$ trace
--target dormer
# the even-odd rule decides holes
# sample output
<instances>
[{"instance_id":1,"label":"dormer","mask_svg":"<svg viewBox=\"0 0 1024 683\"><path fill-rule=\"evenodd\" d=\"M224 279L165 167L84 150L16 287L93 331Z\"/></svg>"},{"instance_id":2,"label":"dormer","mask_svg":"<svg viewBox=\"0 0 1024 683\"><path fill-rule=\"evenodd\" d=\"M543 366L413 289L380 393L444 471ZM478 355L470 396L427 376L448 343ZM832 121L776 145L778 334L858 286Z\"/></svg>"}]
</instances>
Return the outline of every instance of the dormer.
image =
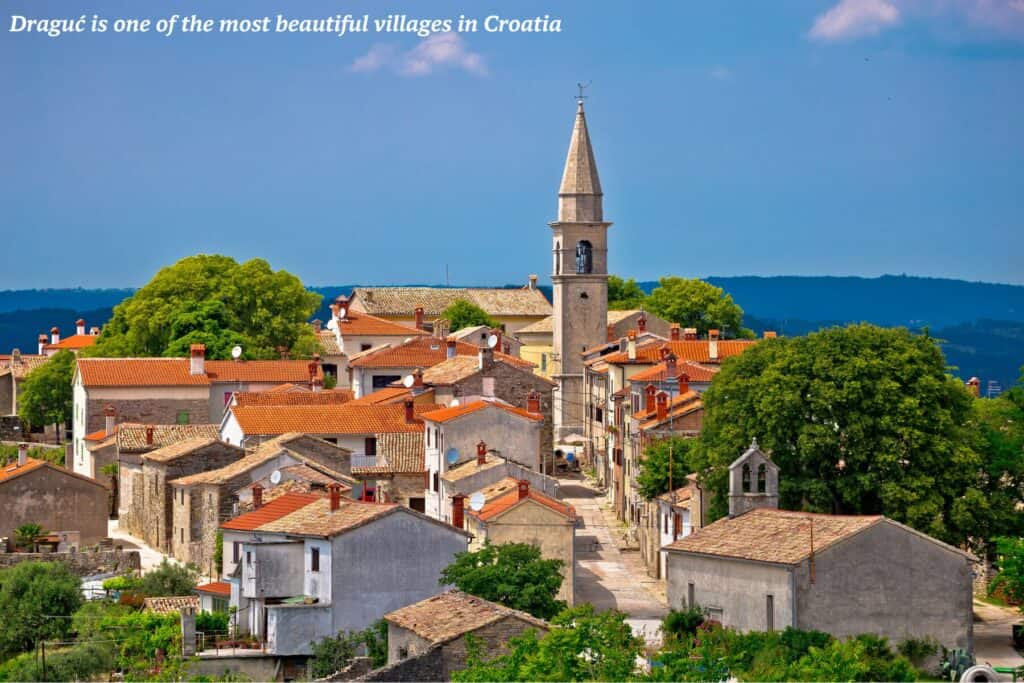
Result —
<instances>
[{"instance_id":1,"label":"dormer","mask_svg":"<svg viewBox=\"0 0 1024 683\"><path fill-rule=\"evenodd\" d=\"M760 448L755 438L748 449L729 466L729 516L734 517L756 508L778 508L778 468Z\"/></svg>"}]
</instances>

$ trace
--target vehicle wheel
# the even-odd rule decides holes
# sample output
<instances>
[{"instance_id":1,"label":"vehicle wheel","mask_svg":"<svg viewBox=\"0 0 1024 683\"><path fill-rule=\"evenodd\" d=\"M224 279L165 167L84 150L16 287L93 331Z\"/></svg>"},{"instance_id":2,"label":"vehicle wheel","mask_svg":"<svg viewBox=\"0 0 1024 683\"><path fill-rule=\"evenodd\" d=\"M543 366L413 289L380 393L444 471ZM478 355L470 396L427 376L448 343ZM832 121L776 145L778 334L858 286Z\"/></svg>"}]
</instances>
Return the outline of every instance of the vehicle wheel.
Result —
<instances>
[{"instance_id":1,"label":"vehicle wheel","mask_svg":"<svg viewBox=\"0 0 1024 683\"><path fill-rule=\"evenodd\" d=\"M960 683L983 682L990 682L994 683L999 680L996 673L993 668L987 665L975 665L964 671L960 679Z\"/></svg>"}]
</instances>

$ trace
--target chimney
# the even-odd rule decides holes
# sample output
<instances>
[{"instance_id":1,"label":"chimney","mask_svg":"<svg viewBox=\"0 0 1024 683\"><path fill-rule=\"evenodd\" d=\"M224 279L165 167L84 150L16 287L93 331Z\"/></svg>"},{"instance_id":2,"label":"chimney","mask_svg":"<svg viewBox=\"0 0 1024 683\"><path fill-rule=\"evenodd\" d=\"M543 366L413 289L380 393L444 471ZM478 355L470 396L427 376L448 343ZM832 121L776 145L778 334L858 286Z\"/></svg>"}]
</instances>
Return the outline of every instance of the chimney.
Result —
<instances>
[{"instance_id":1,"label":"chimney","mask_svg":"<svg viewBox=\"0 0 1024 683\"><path fill-rule=\"evenodd\" d=\"M713 362L719 360L719 351L718 347L719 333L718 329L710 329L708 333L708 354L709 360Z\"/></svg>"},{"instance_id":2,"label":"chimney","mask_svg":"<svg viewBox=\"0 0 1024 683\"><path fill-rule=\"evenodd\" d=\"M331 512L336 511L340 508L340 499L341 487L337 482L333 482L327 486L329 492L330 508Z\"/></svg>"},{"instance_id":3,"label":"chimney","mask_svg":"<svg viewBox=\"0 0 1024 683\"><path fill-rule=\"evenodd\" d=\"M485 442L482 440L477 443L477 465L483 465L486 463L486 459L487 447Z\"/></svg>"},{"instance_id":4,"label":"chimney","mask_svg":"<svg viewBox=\"0 0 1024 683\"><path fill-rule=\"evenodd\" d=\"M629 330L627 337L627 358L632 361L636 359L636 334L635 330Z\"/></svg>"},{"instance_id":5,"label":"chimney","mask_svg":"<svg viewBox=\"0 0 1024 683\"><path fill-rule=\"evenodd\" d=\"M44 334L40 334L38 338L38 355L44 355L44 347L47 343L48 337Z\"/></svg>"},{"instance_id":6,"label":"chimney","mask_svg":"<svg viewBox=\"0 0 1024 683\"><path fill-rule=\"evenodd\" d=\"M110 436L115 433L116 411L115 406L109 404L104 407L105 427L105 436Z\"/></svg>"},{"instance_id":7,"label":"chimney","mask_svg":"<svg viewBox=\"0 0 1024 683\"><path fill-rule=\"evenodd\" d=\"M501 328L496 328L491 330L491 334L497 337L497 341L495 345L494 350L498 352L503 352L504 347L503 344L503 336Z\"/></svg>"},{"instance_id":8,"label":"chimney","mask_svg":"<svg viewBox=\"0 0 1024 683\"><path fill-rule=\"evenodd\" d=\"M697 340L697 328L691 328L686 328L683 332L683 336L684 340L691 341Z\"/></svg>"},{"instance_id":9,"label":"chimney","mask_svg":"<svg viewBox=\"0 0 1024 683\"><path fill-rule=\"evenodd\" d=\"M452 525L457 528L462 529L464 526L464 507L465 495L460 493L452 497Z\"/></svg>"},{"instance_id":10,"label":"chimney","mask_svg":"<svg viewBox=\"0 0 1024 683\"><path fill-rule=\"evenodd\" d=\"M154 441L154 428L151 424L145 427L145 441L147 445L152 445Z\"/></svg>"},{"instance_id":11,"label":"chimney","mask_svg":"<svg viewBox=\"0 0 1024 683\"><path fill-rule=\"evenodd\" d=\"M339 310L341 307L338 303L333 303L328 306L331 312L331 318L336 321L339 317Z\"/></svg>"},{"instance_id":12,"label":"chimney","mask_svg":"<svg viewBox=\"0 0 1024 683\"><path fill-rule=\"evenodd\" d=\"M665 356L666 374L666 378L671 379L676 377L678 373L677 366L677 357L671 352Z\"/></svg>"},{"instance_id":13,"label":"chimney","mask_svg":"<svg viewBox=\"0 0 1024 683\"><path fill-rule=\"evenodd\" d=\"M679 394L683 395L689 392L689 377L687 373L683 372L678 376Z\"/></svg>"},{"instance_id":14,"label":"chimney","mask_svg":"<svg viewBox=\"0 0 1024 683\"><path fill-rule=\"evenodd\" d=\"M486 347L481 347L479 351L479 361L478 365L479 369L484 370L490 369L494 365L493 354L493 349Z\"/></svg>"},{"instance_id":15,"label":"chimney","mask_svg":"<svg viewBox=\"0 0 1024 683\"><path fill-rule=\"evenodd\" d=\"M95 336L100 334L100 328L96 326L94 326L90 328L89 333L91 336Z\"/></svg>"},{"instance_id":16,"label":"chimney","mask_svg":"<svg viewBox=\"0 0 1024 683\"><path fill-rule=\"evenodd\" d=\"M457 342L454 340L446 340L446 358L450 359L455 357L457 354Z\"/></svg>"},{"instance_id":17,"label":"chimney","mask_svg":"<svg viewBox=\"0 0 1024 683\"><path fill-rule=\"evenodd\" d=\"M323 327L322 321L318 319L314 319L311 323L314 331L314 333L318 334L322 331Z\"/></svg>"},{"instance_id":18,"label":"chimney","mask_svg":"<svg viewBox=\"0 0 1024 683\"><path fill-rule=\"evenodd\" d=\"M708 329L708 339L712 341L719 341L720 333L718 329Z\"/></svg>"},{"instance_id":19,"label":"chimney","mask_svg":"<svg viewBox=\"0 0 1024 683\"><path fill-rule=\"evenodd\" d=\"M656 404L657 420L662 421L668 417L668 396L666 392L662 391L657 394L656 399Z\"/></svg>"},{"instance_id":20,"label":"chimney","mask_svg":"<svg viewBox=\"0 0 1024 683\"><path fill-rule=\"evenodd\" d=\"M527 412L534 414L541 414L541 398L540 393L533 389L527 396Z\"/></svg>"},{"instance_id":21,"label":"chimney","mask_svg":"<svg viewBox=\"0 0 1024 683\"><path fill-rule=\"evenodd\" d=\"M86 333L86 321L80 318L76 322L76 334L84 336Z\"/></svg>"},{"instance_id":22,"label":"chimney","mask_svg":"<svg viewBox=\"0 0 1024 683\"><path fill-rule=\"evenodd\" d=\"M680 341L680 326L673 322L670 326L670 341Z\"/></svg>"},{"instance_id":23,"label":"chimney","mask_svg":"<svg viewBox=\"0 0 1024 683\"><path fill-rule=\"evenodd\" d=\"M657 391L656 387L652 384L648 384L645 388L645 398L644 411L650 413L655 409L655 395Z\"/></svg>"},{"instance_id":24,"label":"chimney","mask_svg":"<svg viewBox=\"0 0 1024 683\"><path fill-rule=\"evenodd\" d=\"M11 365L21 365L22 361L20 349L14 348L11 353Z\"/></svg>"},{"instance_id":25,"label":"chimney","mask_svg":"<svg viewBox=\"0 0 1024 683\"><path fill-rule=\"evenodd\" d=\"M26 466L27 461L27 455L29 446L28 443L22 442L18 446L18 467Z\"/></svg>"},{"instance_id":26,"label":"chimney","mask_svg":"<svg viewBox=\"0 0 1024 683\"><path fill-rule=\"evenodd\" d=\"M440 318L435 320L433 326L434 336L438 339L444 340L448 336L451 322L446 319Z\"/></svg>"},{"instance_id":27,"label":"chimney","mask_svg":"<svg viewBox=\"0 0 1024 683\"><path fill-rule=\"evenodd\" d=\"M647 319L645 315L641 314L637 321L638 332L642 333L646 331L647 323Z\"/></svg>"},{"instance_id":28,"label":"chimney","mask_svg":"<svg viewBox=\"0 0 1024 683\"><path fill-rule=\"evenodd\" d=\"M319 378L322 387L322 375L320 371L321 359L319 354L314 354L311 361L308 365L308 368L311 388L313 387Z\"/></svg>"},{"instance_id":29,"label":"chimney","mask_svg":"<svg viewBox=\"0 0 1024 683\"><path fill-rule=\"evenodd\" d=\"M418 393L418 390L422 390L423 386L423 368L418 367L412 372L413 382L412 386L414 393Z\"/></svg>"},{"instance_id":30,"label":"chimney","mask_svg":"<svg viewBox=\"0 0 1024 683\"><path fill-rule=\"evenodd\" d=\"M411 424L415 422L414 413L414 401L410 398L406 398L404 401L404 412L405 422Z\"/></svg>"},{"instance_id":31,"label":"chimney","mask_svg":"<svg viewBox=\"0 0 1024 683\"><path fill-rule=\"evenodd\" d=\"M415 307L415 328L419 330L423 330L423 323L424 309L421 307Z\"/></svg>"},{"instance_id":32,"label":"chimney","mask_svg":"<svg viewBox=\"0 0 1024 683\"><path fill-rule=\"evenodd\" d=\"M766 339L772 339L777 338L777 332L775 331L767 330L763 332L763 338Z\"/></svg>"},{"instance_id":33,"label":"chimney","mask_svg":"<svg viewBox=\"0 0 1024 683\"><path fill-rule=\"evenodd\" d=\"M323 381L322 377L318 376L313 376L311 379L311 390L314 392L319 392L323 390Z\"/></svg>"},{"instance_id":34,"label":"chimney","mask_svg":"<svg viewBox=\"0 0 1024 683\"><path fill-rule=\"evenodd\" d=\"M521 500L529 496L529 487L530 489L529 480L523 479L518 481L518 499Z\"/></svg>"},{"instance_id":35,"label":"chimney","mask_svg":"<svg viewBox=\"0 0 1024 683\"><path fill-rule=\"evenodd\" d=\"M190 375L200 375L205 374L205 345L199 343L190 345Z\"/></svg>"},{"instance_id":36,"label":"chimney","mask_svg":"<svg viewBox=\"0 0 1024 683\"><path fill-rule=\"evenodd\" d=\"M253 510L259 510L263 505L263 486L256 482L252 487L252 492Z\"/></svg>"},{"instance_id":37,"label":"chimney","mask_svg":"<svg viewBox=\"0 0 1024 683\"><path fill-rule=\"evenodd\" d=\"M980 379L975 376L969 379L966 384L968 390L974 397L978 397L980 394Z\"/></svg>"},{"instance_id":38,"label":"chimney","mask_svg":"<svg viewBox=\"0 0 1024 683\"><path fill-rule=\"evenodd\" d=\"M55 326L51 328L51 344L55 345L60 342L60 335L58 327Z\"/></svg>"},{"instance_id":39,"label":"chimney","mask_svg":"<svg viewBox=\"0 0 1024 683\"><path fill-rule=\"evenodd\" d=\"M530 274L528 277L528 288L531 290L536 290L538 281L538 274Z\"/></svg>"},{"instance_id":40,"label":"chimney","mask_svg":"<svg viewBox=\"0 0 1024 683\"><path fill-rule=\"evenodd\" d=\"M288 347L281 345L275 346L275 350L279 355L280 360L289 360L289 352ZM240 360L240 358L237 358L236 361Z\"/></svg>"}]
</instances>

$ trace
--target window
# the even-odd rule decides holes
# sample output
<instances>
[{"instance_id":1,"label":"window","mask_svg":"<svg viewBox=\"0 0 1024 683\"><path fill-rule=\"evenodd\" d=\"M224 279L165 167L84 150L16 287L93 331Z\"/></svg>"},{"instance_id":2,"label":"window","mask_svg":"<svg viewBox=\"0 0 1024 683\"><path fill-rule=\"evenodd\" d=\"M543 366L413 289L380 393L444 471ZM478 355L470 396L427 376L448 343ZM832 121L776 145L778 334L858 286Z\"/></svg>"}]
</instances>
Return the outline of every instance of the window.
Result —
<instances>
[{"instance_id":1,"label":"window","mask_svg":"<svg viewBox=\"0 0 1024 683\"><path fill-rule=\"evenodd\" d=\"M372 389L377 390L385 388L392 383L401 379L401 376L397 375L377 375L372 378Z\"/></svg>"},{"instance_id":2,"label":"window","mask_svg":"<svg viewBox=\"0 0 1024 683\"><path fill-rule=\"evenodd\" d=\"M560 242L555 242L555 256L554 271L556 275L560 275L560 263L561 255Z\"/></svg>"},{"instance_id":3,"label":"window","mask_svg":"<svg viewBox=\"0 0 1024 683\"><path fill-rule=\"evenodd\" d=\"M421 497L415 498L409 498L409 507L413 510L421 513L425 513L425 499Z\"/></svg>"},{"instance_id":4,"label":"window","mask_svg":"<svg viewBox=\"0 0 1024 683\"><path fill-rule=\"evenodd\" d=\"M311 548L311 571L316 572L320 572L320 552L319 548Z\"/></svg>"},{"instance_id":5,"label":"window","mask_svg":"<svg viewBox=\"0 0 1024 683\"><path fill-rule=\"evenodd\" d=\"M400 647L398 650L398 658L400 659L404 659L408 657L408 647Z\"/></svg>"},{"instance_id":6,"label":"window","mask_svg":"<svg viewBox=\"0 0 1024 683\"><path fill-rule=\"evenodd\" d=\"M762 463L758 466L757 475L757 490L760 494L766 492L766 464Z\"/></svg>"},{"instance_id":7,"label":"window","mask_svg":"<svg viewBox=\"0 0 1024 683\"><path fill-rule=\"evenodd\" d=\"M180 534L180 543L184 545L184 532L185 532L184 528L179 528Z\"/></svg>"},{"instance_id":8,"label":"window","mask_svg":"<svg viewBox=\"0 0 1024 683\"><path fill-rule=\"evenodd\" d=\"M364 454L368 456L375 456L376 454L377 441L376 437L366 437L364 441Z\"/></svg>"},{"instance_id":9,"label":"window","mask_svg":"<svg viewBox=\"0 0 1024 683\"><path fill-rule=\"evenodd\" d=\"M361 343L360 346L360 351L366 351L371 349L372 348L372 344L365 343Z\"/></svg>"},{"instance_id":10,"label":"window","mask_svg":"<svg viewBox=\"0 0 1024 683\"><path fill-rule=\"evenodd\" d=\"M604 416L603 409L599 407L595 407L595 421L599 423L603 423Z\"/></svg>"},{"instance_id":11,"label":"window","mask_svg":"<svg viewBox=\"0 0 1024 683\"><path fill-rule=\"evenodd\" d=\"M437 492L439 489L439 472L435 471L433 474L432 491Z\"/></svg>"},{"instance_id":12,"label":"window","mask_svg":"<svg viewBox=\"0 0 1024 683\"><path fill-rule=\"evenodd\" d=\"M766 631L774 631L774 596L770 594L766 596Z\"/></svg>"},{"instance_id":13,"label":"window","mask_svg":"<svg viewBox=\"0 0 1024 683\"><path fill-rule=\"evenodd\" d=\"M249 566L253 565L252 564L252 555L251 551L247 551L246 554L246 564Z\"/></svg>"},{"instance_id":14,"label":"window","mask_svg":"<svg viewBox=\"0 0 1024 683\"><path fill-rule=\"evenodd\" d=\"M231 398L233 392L229 391L225 391L223 395L223 404L226 406L229 402Z\"/></svg>"},{"instance_id":15,"label":"window","mask_svg":"<svg viewBox=\"0 0 1024 683\"><path fill-rule=\"evenodd\" d=\"M178 410L176 418L176 423L180 425L184 425L189 424L189 412L186 410Z\"/></svg>"},{"instance_id":16,"label":"window","mask_svg":"<svg viewBox=\"0 0 1024 683\"><path fill-rule=\"evenodd\" d=\"M592 246L590 242L586 240L580 240L576 246L576 272L579 274L587 274L592 272L593 268Z\"/></svg>"},{"instance_id":17,"label":"window","mask_svg":"<svg viewBox=\"0 0 1024 683\"><path fill-rule=\"evenodd\" d=\"M695 605L695 585L693 582L689 582L687 588L687 607L693 608Z\"/></svg>"},{"instance_id":18,"label":"window","mask_svg":"<svg viewBox=\"0 0 1024 683\"><path fill-rule=\"evenodd\" d=\"M669 514L662 514L663 524L663 533L667 535L669 530Z\"/></svg>"},{"instance_id":19,"label":"window","mask_svg":"<svg viewBox=\"0 0 1024 683\"><path fill-rule=\"evenodd\" d=\"M547 370L547 354L542 352L541 357L541 372L546 372Z\"/></svg>"},{"instance_id":20,"label":"window","mask_svg":"<svg viewBox=\"0 0 1024 683\"><path fill-rule=\"evenodd\" d=\"M751 470L749 464L744 464L742 467L742 490L745 494L751 492Z\"/></svg>"},{"instance_id":21,"label":"window","mask_svg":"<svg viewBox=\"0 0 1024 683\"><path fill-rule=\"evenodd\" d=\"M233 542L232 547L232 559L233 563L238 564L240 557L240 542Z\"/></svg>"}]
</instances>

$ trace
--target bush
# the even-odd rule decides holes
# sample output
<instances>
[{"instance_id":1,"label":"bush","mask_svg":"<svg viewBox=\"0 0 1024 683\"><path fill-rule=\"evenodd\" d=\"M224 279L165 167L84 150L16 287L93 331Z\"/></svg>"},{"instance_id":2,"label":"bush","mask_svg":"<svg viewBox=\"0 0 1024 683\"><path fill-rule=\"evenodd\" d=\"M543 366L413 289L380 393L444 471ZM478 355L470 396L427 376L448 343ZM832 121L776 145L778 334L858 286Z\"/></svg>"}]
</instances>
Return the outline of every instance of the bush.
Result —
<instances>
[{"instance_id":1,"label":"bush","mask_svg":"<svg viewBox=\"0 0 1024 683\"><path fill-rule=\"evenodd\" d=\"M702 609L698 606L694 606L679 611L672 609L663 620L662 625L662 629L664 634L676 637L695 634L698 627L705 622L705 617Z\"/></svg>"},{"instance_id":2,"label":"bush","mask_svg":"<svg viewBox=\"0 0 1024 683\"><path fill-rule=\"evenodd\" d=\"M941 646L934 638L928 637L918 639L916 638L910 638L905 640L899 644L898 649L899 653L911 662L916 667L920 668L928 658L939 653Z\"/></svg>"},{"instance_id":3,"label":"bush","mask_svg":"<svg viewBox=\"0 0 1024 683\"><path fill-rule=\"evenodd\" d=\"M64 640L72 630L69 618L83 603L79 579L63 563L25 562L0 572L0 659L22 652L31 651L39 640Z\"/></svg>"},{"instance_id":4,"label":"bush","mask_svg":"<svg viewBox=\"0 0 1024 683\"><path fill-rule=\"evenodd\" d=\"M191 595L197 584L197 572L192 566L182 566L171 563L165 558L158 567L143 575L137 589L147 597L159 597Z\"/></svg>"},{"instance_id":5,"label":"bush","mask_svg":"<svg viewBox=\"0 0 1024 683\"><path fill-rule=\"evenodd\" d=\"M0 665L0 681L78 681L95 679L97 675L112 671L115 667L115 650L106 643L82 643L70 647L47 651L45 677L40 659L34 651L19 655Z\"/></svg>"},{"instance_id":6,"label":"bush","mask_svg":"<svg viewBox=\"0 0 1024 683\"><path fill-rule=\"evenodd\" d=\"M201 612L196 615L196 628L197 632L212 633L227 633L229 624L229 615L225 612Z\"/></svg>"}]
</instances>

